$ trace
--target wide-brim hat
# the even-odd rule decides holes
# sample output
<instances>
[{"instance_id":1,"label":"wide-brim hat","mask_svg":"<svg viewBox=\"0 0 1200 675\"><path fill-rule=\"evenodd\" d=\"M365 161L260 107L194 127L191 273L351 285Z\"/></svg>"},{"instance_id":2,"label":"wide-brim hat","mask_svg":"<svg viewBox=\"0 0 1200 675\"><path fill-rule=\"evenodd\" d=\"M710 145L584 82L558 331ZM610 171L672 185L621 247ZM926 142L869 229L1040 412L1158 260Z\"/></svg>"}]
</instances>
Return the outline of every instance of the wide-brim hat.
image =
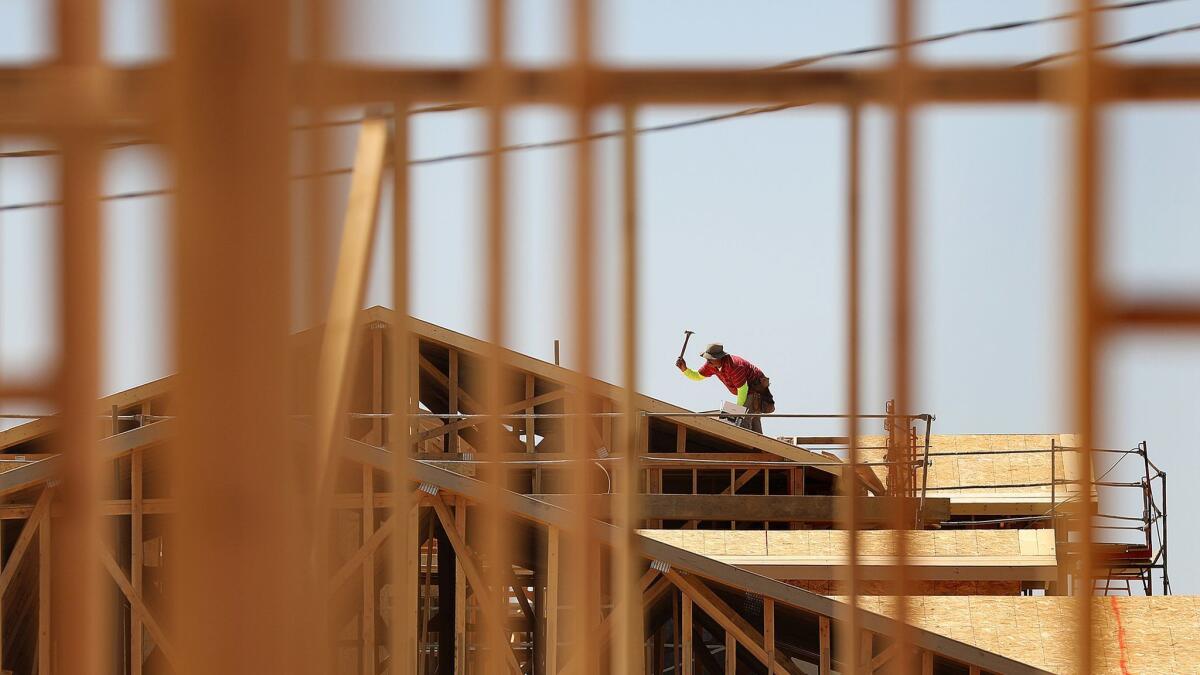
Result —
<instances>
[{"instance_id":1,"label":"wide-brim hat","mask_svg":"<svg viewBox=\"0 0 1200 675\"><path fill-rule=\"evenodd\" d=\"M719 360L729 355L725 352L721 343L713 343L708 345L705 351L700 355L704 358L710 360Z\"/></svg>"}]
</instances>

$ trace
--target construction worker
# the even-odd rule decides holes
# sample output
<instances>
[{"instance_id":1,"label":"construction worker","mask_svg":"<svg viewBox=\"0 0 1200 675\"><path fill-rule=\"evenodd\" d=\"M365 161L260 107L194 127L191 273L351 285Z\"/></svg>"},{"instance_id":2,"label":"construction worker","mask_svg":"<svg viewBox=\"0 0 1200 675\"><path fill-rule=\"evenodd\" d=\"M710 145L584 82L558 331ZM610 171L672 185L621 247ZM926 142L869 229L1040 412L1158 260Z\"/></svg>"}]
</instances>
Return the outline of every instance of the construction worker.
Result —
<instances>
[{"instance_id":1,"label":"construction worker","mask_svg":"<svg viewBox=\"0 0 1200 675\"><path fill-rule=\"evenodd\" d=\"M699 381L714 375L725 385L729 392L737 396L737 404L746 408L748 413L772 413L775 409L774 399L769 389L770 381L759 368L743 358L726 353L721 343L714 343L709 345L701 355L706 361L698 371L689 369L683 357L677 358L676 367L689 379ZM761 418L756 417L747 418L749 428L762 434Z\"/></svg>"}]
</instances>

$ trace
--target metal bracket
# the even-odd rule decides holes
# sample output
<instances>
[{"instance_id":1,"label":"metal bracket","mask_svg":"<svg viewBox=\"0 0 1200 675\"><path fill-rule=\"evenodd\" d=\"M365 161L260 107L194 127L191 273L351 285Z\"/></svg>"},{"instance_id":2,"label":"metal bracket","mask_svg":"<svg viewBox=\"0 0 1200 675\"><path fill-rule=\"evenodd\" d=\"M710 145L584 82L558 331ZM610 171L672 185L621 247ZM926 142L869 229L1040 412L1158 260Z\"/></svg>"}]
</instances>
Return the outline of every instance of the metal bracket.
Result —
<instances>
[{"instance_id":1,"label":"metal bracket","mask_svg":"<svg viewBox=\"0 0 1200 675\"><path fill-rule=\"evenodd\" d=\"M437 496L439 492L440 488L436 486L425 482L419 483L418 490L419 490L428 494L432 496Z\"/></svg>"},{"instance_id":2,"label":"metal bracket","mask_svg":"<svg viewBox=\"0 0 1200 675\"><path fill-rule=\"evenodd\" d=\"M655 570L662 574L666 574L671 571L671 567L669 563L657 560L651 560L650 564L650 568Z\"/></svg>"}]
</instances>

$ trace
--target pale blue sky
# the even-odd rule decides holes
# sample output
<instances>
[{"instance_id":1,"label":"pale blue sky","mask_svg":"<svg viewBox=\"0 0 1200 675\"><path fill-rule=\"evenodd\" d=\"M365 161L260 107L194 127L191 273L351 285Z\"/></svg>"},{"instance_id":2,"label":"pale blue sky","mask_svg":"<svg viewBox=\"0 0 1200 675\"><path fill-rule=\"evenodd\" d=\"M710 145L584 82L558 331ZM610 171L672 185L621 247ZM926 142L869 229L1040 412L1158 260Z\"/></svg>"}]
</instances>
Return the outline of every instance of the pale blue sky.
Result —
<instances>
[{"instance_id":1,"label":"pale blue sky","mask_svg":"<svg viewBox=\"0 0 1200 675\"><path fill-rule=\"evenodd\" d=\"M684 329L697 330L689 358L708 341L721 341L768 371L783 411L837 412L842 406L845 113L832 105L813 107L641 137L640 162L642 273L639 389L694 409L716 408L723 396L718 384L686 382L672 367ZM1070 432L1066 360L1064 119L1054 106L927 107L916 117L917 408L937 414L936 432ZM1119 292L1200 292L1200 118L1194 105L1115 107L1107 116L1105 278ZM755 66L837 49L889 42L888 2L856 0L598 0L601 58L621 66L730 64ZM510 155L510 347L549 360L553 338L563 338L570 363L570 150L541 150ZM104 392L119 390L171 372L169 316L169 201L156 198L106 204ZM1200 478L1193 423L1200 415L1200 344L1191 337L1116 340L1104 359L1108 393L1103 444L1122 447L1149 440L1152 457L1172 475L1176 515L1200 505L1181 485ZM483 206L480 161L464 161L414 168L414 314L476 336L482 332L481 282L477 270ZM0 365L6 379L25 380L46 373L55 358L53 209L0 212ZM466 64L481 57L480 0L345 0L336 31L343 59L373 63ZM864 120L865 407L878 412L887 396L886 325L887 113L869 108ZM1065 24L957 39L919 50L930 61L1017 62L1070 48ZM165 54L162 1L112 0L106 4L106 52L115 63L139 62ZM562 0L512 2L512 58L526 64L549 64L566 56ZM920 34L1059 13L1067 3L1036 1L929 0L921 5ZM618 337L616 238L618 146L600 143L602 341ZM53 54L49 6L44 0L0 0L0 64L30 62ZM413 118L415 158L481 148L481 114L466 111ZM48 159L0 160L0 204L54 198L55 163ZM158 149L142 147L110 152L107 191L141 190L170 185ZM1107 38L1115 39L1200 21L1200 0L1181 1L1108 15ZM546 140L569 135L567 117L545 107L513 112L510 142ZM1177 591L1200 589L1185 571L1200 564L1196 525L1176 517L1172 549ZM1200 33L1124 48L1115 58L1147 60L1200 57ZM640 124L657 124L728 109L654 107L641 111ZM772 421L768 433L838 432L835 427ZM369 292L368 304L389 304L385 264ZM338 132L337 163L349 164L353 130ZM607 350L598 373L612 379L618 372L615 350ZM835 66L878 64L887 56L830 61ZM38 146L38 139L4 138L5 149ZM346 179L326 181L335 199L344 199ZM613 128L612 111L602 111L596 124Z\"/></svg>"}]
</instances>

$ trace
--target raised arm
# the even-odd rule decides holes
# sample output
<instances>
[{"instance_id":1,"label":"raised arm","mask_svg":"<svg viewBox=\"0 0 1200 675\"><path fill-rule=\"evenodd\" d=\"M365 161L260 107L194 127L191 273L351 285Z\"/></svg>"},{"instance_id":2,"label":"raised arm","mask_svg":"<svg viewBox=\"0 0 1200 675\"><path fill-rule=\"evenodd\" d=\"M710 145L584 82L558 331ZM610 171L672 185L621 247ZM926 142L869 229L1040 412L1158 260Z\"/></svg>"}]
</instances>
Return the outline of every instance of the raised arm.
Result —
<instances>
[{"instance_id":1,"label":"raised arm","mask_svg":"<svg viewBox=\"0 0 1200 675\"><path fill-rule=\"evenodd\" d=\"M702 381L706 376L695 370L688 368L684 359L679 357L676 362L676 366L682 373L687 378L694 381Z\"/></svg>"}]
</instances>

